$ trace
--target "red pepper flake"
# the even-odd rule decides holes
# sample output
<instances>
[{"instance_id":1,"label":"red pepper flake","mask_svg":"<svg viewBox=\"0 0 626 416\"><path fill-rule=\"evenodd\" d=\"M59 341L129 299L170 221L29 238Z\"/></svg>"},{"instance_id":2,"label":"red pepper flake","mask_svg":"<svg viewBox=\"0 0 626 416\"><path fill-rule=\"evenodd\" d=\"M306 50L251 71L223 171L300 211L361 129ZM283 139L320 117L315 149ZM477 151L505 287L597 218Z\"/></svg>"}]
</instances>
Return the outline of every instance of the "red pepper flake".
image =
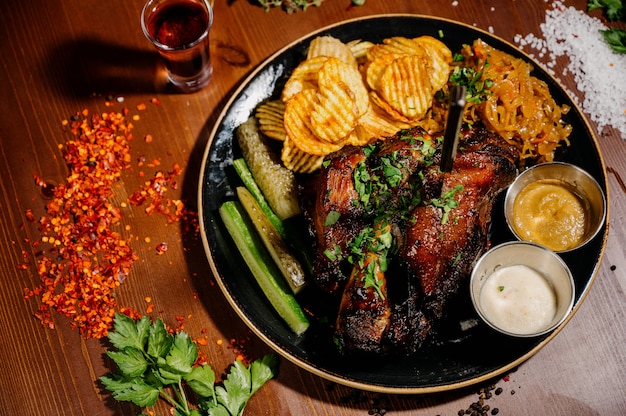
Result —
<instances>
[{"instance_id":1,"label":"red pepper flake","mask_svg":"<svg viewBox=\"0 0 626 416\"><path fill-rule=\"evenodd\" d=\"M157 106L161 104L160 101L156 98L151 98L150 102L155 105L157 105Z\"/></svg>"},{"instance_id":2,"label":"red pepper flake","mask_svg":"<svg viewBox=\"0 0 626 416\"><path fill-rule=\"evenodd\" d=\"M177 320L177 325L175 329L173 330L177 331L181 331L184 330L185 318L184 316L180 315L176 315L175 318L176 322Z\"/></svg>"},{"instance_id":3,"label":"red pepper flake","mask_svg":"<svg viewBox=\"0 0 626 416\"><path fill-rule=\"evenodd\" d=\"M137 259L126 238L115 229L120 225L121 214L120 209L112 204L113 185L118 182L123 171L129 168L129 143L131 126L120 113L110 112L89 116L88 109L70 118L69 126L73 137L64 146L64 159L70 171L65 182L54 186L50 201L45 206L46 213L39 220L40 242L46 245L37 257L36 268L41 282L37 287L25 291L25 298L40 297L41 304L35 315L46 325L53 328L51 310L71 319L70 327L76 328L87 338L100 338L107 335L113 319L117 305L114 292L128 276L131 266ZM26 216L31 222L34 218L32 211L27 211ZM35 180L42 183L37 174Z\"/></svg>"},{"instance_id":4,"label":"red pepper flake","mask_svg":"<svg viewBox=\"0 0 626 416\"><path fill-rule=\"evenodd\" d=\"M168 250L168 246L167 242L162 242L158 244L157 243L156 250L158 255L163 255Z\"/></svg>"},{"instance_id":5,"label":"red pepper flake","mask_svg":"<svg viewBox=\"0 0 626 416\"><path fill-rule=\"evenodd\" d=\"M153 136L149 134L147 134L144 139L145 142L147 143L151 143L153 140Z\"/></svg>"},{"instance_id":6,"label":"red pepper flake","mask_svg":"<svg viewBox=\"0 0 626 416\"><path fill-rule=\"evenodd\" d=\"M27 209L25 213L25 216L28 221L32 222L36 222L36 219L34 215L32 210L31 209Z\"/></svg>"}]
</instances>

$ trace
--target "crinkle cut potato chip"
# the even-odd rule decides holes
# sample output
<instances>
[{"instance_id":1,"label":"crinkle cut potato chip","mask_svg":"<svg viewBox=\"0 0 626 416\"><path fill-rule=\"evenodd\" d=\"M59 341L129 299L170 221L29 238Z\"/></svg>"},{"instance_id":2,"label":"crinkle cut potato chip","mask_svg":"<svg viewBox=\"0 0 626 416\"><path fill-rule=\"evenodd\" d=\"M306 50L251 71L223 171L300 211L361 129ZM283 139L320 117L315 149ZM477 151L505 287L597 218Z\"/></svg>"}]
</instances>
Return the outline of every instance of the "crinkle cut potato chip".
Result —
<instances>
[{"instance_id":1,"label":"crinkle cut potato chip","mask_svg":"<svg viewBox=\"0 0 626 416\"><path fill-rule=\"evenodd\" d=\"M335 58L329 58L329 60L323 65L318 77L318 83L319 89L322 94L327 94L337 88L334 84L341 83L345 85L352 95L357 108L357 116L360 116L368 110L369 104L368 92L361 75L357 69L346 64Z\"/></svg>"},{"instance_id":2,"label":"crinkle cut potato chip","mask_svg":"<svg viewBox=\"0 0 626 416\"><path fill-rule=\"evenodd\" d=\"M357 60L348 46L336 38L329 36L320 36L311 41L307 55L307 59L311 59L317 57L332 57L337 58L343 62L357 68Z\"/></svg>"},{"instance_id":3,"label":"crinkle cut potato chip","mask_svg":"<svg viewBox=\"0 0 626 416\"><path fill-rule=\"evenodd\" d=\"M264 135L283 142L281 158L285 166L296 172L311 172L319 168L324 156L334 152L346 145L363 146L378 138L391 136L400 130L429 122L432 130L441 121L432 117L431 109L435 93L448 83L452 53L444 43L430 36L422 36L415 38L391 37L378 44L367 41L356 40L345 43L331 36L319 36L311 41L306 58L292 72L281 93L280 101L263 103L256 111L260 130Z\"/></svg>"},{"instance_id":4,"label":"crinkle cut potato chip","mask_svg":"<svg viewBox=\"0 0 626 416\"><path fill-rule=\"evenodd\" d=\"M377 90L382 98L393 108L403 115L410 119L414 119L421 118L426 112L431 105L434 93L427 67L422 57L415 55L407 55L394 60L384 71L381 77L380 88Z\"/></svg>"},{"instance_id":5,"label":"crinkle cut potato chip","mask_svg":"<svg viewBox=\"0 0 626 416\"><path fill-rule=\"evenodd\" d=\"M303 61L293 70L282 91L281 96L282 101L285 102L292 97L292 96L305 89L317 89L317 84L318 74L324 64L329 58L324 56L320 56L309 59Z\"/></svg>"},{"instance_id":6,"label":"crinkle cut potato chip","mask_svg":"<svg viewBox=\"0 0 626 416\"><path fill-rule=\"evenodd\" d=\"M342 144L333 144L321 141L313 132L311 128L310 116L315 106L319 102L316 91L311 89L307 89L298 93L289 99L285 104L285 129L290 140L292 140L294 145L304 152L321 157L341 149Z\"/></svg>"},{"instance_id":7,"label":"crinkle cut potato chip","mask_svg":"<svg viewBox=\"0 0 626 416\"><path fill-rule=\"evenodd\" d=\"M286 136L286 132L284 126L284 116L285 106L283 102L278 100L272 100L261 104L256 110L255 115L259 123L259 130L268 137L275 140L284 141Z\"/></svg>"},{"instance_id":8,"label":"crinkle cut potato chip","mask_svg":"<svg viewBox=\"0 0 626 416\"><path fill-rule=\"evenodd\" d=\"M333 89L320 89L318 96L318 102L314 107L310 115L311 129L318 138L326 142L340 145L344 143L347 135L351 133L356 126L358 114L354 96L348 87L344 82L339 80L330 84Z\"/></svg>"},{"instance_id":9,"label":"crinkle cut potato chip","mask_svg":"<svg viewBox=\"0 0 626 416\"><path fill-rule=\"evenodd\" d=\"M294 145L292 140L288 137L283 143L281 154L281 159L286 168L298 173L310 173L314 172L320 168L324 159L324 156L313 155L302 151Z\"/></svg>"},{"instance_id":10,"label":"crinkle cut potato chip","mask_svg":"<svg viewBox=\"0 0 626 416\"><path fill-rule=\"evenodd\" d=\"M358 40L354 40L347 43L346 45L350 50L357 61L358 62L363 60L366 58L367 52L374 44L373 42L367 41Z\"/></svg>"},{"instance_id":11,"label":"crinkle cut potato chip","mask_svg":"<svg viewBox=\"0 0 626 416\"><path fill-rule=\"evenodd\" d=\"M387 67L394 61L404 55L393 53L388 53L376 57L376 59L369 61L366 67L365 74L367 84L371 89L376 91L380 86L380 82L382 75Z\"/></svg>"},{"instance_id":12,"label":"crinkle cut potato chip","mask_svg":"<svg viewBox=\"0 0 626 416\"><path fill-rule=\"evenodd\" d=\"M386 112L377 105L372 105L367 113L360 118L360 122L358 128L365 130L370 137L370 140L375 138L391 136L401 130L411 128L412 124L390 119L388 113Z\"/></svg>"}]
</instances>

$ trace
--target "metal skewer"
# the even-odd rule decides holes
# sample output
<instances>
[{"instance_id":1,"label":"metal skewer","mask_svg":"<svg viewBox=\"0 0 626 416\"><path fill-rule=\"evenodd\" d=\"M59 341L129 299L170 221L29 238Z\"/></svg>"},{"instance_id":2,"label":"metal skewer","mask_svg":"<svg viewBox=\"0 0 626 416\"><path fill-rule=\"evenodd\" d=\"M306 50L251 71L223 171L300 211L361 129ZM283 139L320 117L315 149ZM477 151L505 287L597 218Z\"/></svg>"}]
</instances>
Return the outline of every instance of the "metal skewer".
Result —
<instances>
[{"instance_id":1,"label":"metal skewer","mask_svg":"<svg viewBox=\"0 0 626 416\"><path fill-rule=\"evenodd\" d=\"M463 112L466 102L466 88L463 86L453 86L450 92L449 114L447 118L441 157L440 168L442 172L450 172L452 169L457 150L460 129L461 127Z\"/></svg>"}]
</instances>

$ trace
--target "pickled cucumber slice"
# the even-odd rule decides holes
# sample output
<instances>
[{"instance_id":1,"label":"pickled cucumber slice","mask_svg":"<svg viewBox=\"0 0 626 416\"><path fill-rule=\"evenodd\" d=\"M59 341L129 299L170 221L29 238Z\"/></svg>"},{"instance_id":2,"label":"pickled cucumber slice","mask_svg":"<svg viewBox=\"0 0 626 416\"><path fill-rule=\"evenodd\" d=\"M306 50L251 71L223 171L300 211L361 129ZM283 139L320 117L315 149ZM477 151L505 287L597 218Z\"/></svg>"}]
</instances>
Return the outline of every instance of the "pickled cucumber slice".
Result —
<instances>
[{"instance_id":1,"label":"pickled cucumber slice","mask_svg":"<svg viewBox=\"0 0 626 416\"><path fill-rule=\"evenodd\" d=\"M301 335L309 328L309 321L286 282L285 282L256 232L241 204L237 201L227 201L220 206L219 213L227 229L258 284L268 300L278 314L295 334Z\"/></svg>"},{"instance_id":2,"label":"pickled cucumber slice","mask_svg":"<svg viewBox=\"0 0 626 416\"><path fill-rule=\"evenodd\" d=\"M294 293L296 294L306 285L306 275L298 259L294 256L286 243L265 214L264 213L254 197L245 187L237 187L236 191L239 199L242 205L250 218L266 248Z\"/></svg>"},{"instance_id":3,"label":"pickled cucumber slice","mask_svg":"<svg viewBox=\"0 0 626 416\"><path fill-rule=\"evenodd\" d=\"M255 180L272 209L281 220L301 214L298 198L295 174L283 165L277 153L273 151L266 138L259 131L255 117L251 117L239 126L236 131L238 142L245 160Z\"/></svg>"}]
</instances>

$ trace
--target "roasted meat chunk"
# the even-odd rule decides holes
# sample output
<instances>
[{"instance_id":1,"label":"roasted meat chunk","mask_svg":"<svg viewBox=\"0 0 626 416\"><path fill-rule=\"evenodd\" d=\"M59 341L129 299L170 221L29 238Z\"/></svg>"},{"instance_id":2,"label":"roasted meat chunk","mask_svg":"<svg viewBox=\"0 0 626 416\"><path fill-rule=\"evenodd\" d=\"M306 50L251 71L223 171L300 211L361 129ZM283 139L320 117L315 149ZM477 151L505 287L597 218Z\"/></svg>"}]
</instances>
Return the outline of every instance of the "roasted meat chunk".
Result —
<instances>
[{"instance_id":1,"label":"roasted meat chunk","mask_svg":"<svg viewBox=\"0 0 626 416\"><path fill-rule=\"evenodd\" d=\"M487 238L492 208L499 192L511 183L517 174L518 150L499 136L480 126L463 129L458 152L451 172L443 174L439 169L440 141L428 135L420 128L411 129L362 148L348 147L329 157L316 180L314 202L304 209L312 234L316 236L314 277L320 288L340 298L335 330L336 341L345 351L382 352L397 348L412 353L425 341L445 314L446 303L457 292L468 275L475 260L488 246Z\"/></svg>"}]
</instances>

